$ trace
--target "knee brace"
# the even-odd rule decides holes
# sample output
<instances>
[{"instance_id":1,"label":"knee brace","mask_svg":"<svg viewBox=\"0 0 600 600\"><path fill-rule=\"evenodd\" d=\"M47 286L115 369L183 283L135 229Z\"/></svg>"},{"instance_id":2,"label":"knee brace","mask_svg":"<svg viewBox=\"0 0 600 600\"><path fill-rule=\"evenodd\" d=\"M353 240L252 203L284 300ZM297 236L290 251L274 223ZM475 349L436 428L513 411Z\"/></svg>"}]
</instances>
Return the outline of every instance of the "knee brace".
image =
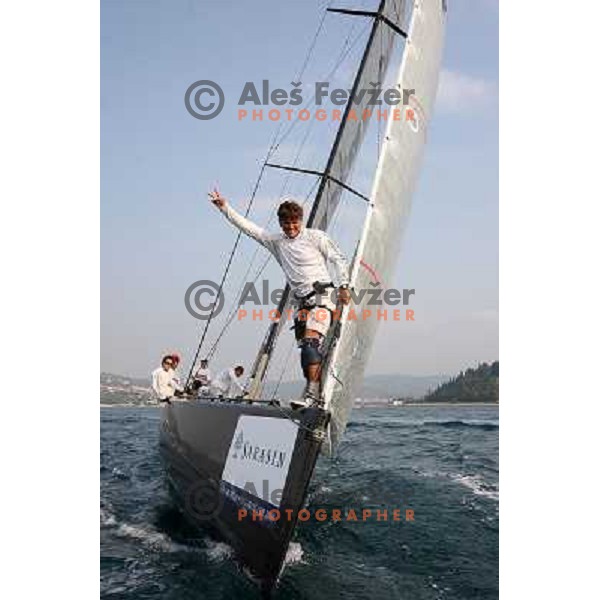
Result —
<instances>
[{"instance_id":1,"label":"knee brace","mask_svg":"<svg viewBox=\"0 0 600 600\"><path fill-rule=\"evenodd\" d=\"M301 365L303 370L306 370L308 366L322 363L321 344L321 340L318 338L304 338L301 342Z\"/></svg>"}]
</instances>

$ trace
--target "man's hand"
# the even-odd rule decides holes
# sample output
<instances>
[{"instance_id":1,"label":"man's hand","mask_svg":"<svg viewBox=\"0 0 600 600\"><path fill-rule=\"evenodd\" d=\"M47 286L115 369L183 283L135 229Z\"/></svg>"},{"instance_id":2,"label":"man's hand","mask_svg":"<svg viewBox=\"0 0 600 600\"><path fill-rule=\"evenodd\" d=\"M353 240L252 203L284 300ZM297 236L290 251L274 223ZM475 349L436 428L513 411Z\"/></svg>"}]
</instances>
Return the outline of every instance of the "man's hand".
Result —
<instances>
[{"instance_id":1,"label":"man's hand","mask_svg":"<svg viewBox=\"0 0 600 600\"><path fill-rule=\"evenodd\" d=\"M213 191L208 193L209 198L214 205L220 209L223 209L226 205L226 200L223 196L222 198L221 194L215 187Z\"/></svg>"},{"instance_id":2,"label":"man's hand","mask_svg":"<svg viewBox=\"0 0 600 600\"><path fill-rule=\"evenodd\" d=\"M347 288L338 288L337 293L337 297L340 303L345 306L349 304L351 299L350 290Z\"/></svg>"}]
</instances>

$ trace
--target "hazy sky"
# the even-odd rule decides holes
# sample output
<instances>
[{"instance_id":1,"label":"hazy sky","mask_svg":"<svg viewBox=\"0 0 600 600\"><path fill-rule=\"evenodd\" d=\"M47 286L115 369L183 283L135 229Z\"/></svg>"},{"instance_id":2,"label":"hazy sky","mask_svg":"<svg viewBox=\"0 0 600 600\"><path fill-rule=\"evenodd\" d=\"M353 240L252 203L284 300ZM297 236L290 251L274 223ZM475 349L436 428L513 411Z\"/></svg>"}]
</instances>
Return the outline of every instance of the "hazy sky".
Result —
<instances>
[{"instance_id":1,"label":"hazy sky","mask_svg":"<svg viewBox=\"0 0 600 600\"><path fill-rule=\"evenodd\" d=\"M246 81L272 80L272 86L288 89L303 62L327 2L314 0L203 1L197 0L102 0L102 217L102 337L101 370L145 377L165 350L180 350L187 364L202 325L184 309L184 292L197 279L219 280L236 233L206 201L206 190L216 182L233 204L243 210L277 123L237 122L235 103ZM417 320L381 326L367 373L450 374L498 356L498 8L496 0L449 0L448 26L440 88L423 167L393 285L417 290L410 302ZM361 19L328 14L303 79L305 99L310 96L311 84L327 75L348 34L356 43L332 80L347 85L363 47L368 24ZM331 140L331 124L296 125L276 158L288 161L305 138L299 165L321 168ZM217 369L235 361L250 364L267 323L233 323L212 366ZM212 121L192 119L184 107L183 95L190 84L202 78L219 82L226 94L225 110ZM256 200L255 220L264 225L282 190L283 174L270 173ZM365 156L352 181L368 194L378 131L374 127L363 151ZM235 290L256 248L252 242L244 239L230 280ZM293 177L285 192L300 197L314 182L308 178ZM281 338L281 362L287 358L292 336L287 330ZM265 272L276 288L283 282L277 268L270 264ZM331 2L336 6L374 7L375 1ZM284 379L300 377L295 354ZM255 260L257 269L267 255L260 253ZM221 323L216 321L212 334L218 333ZM340 225L334 236L345 234Z\"/></svg>"}]
</instances>

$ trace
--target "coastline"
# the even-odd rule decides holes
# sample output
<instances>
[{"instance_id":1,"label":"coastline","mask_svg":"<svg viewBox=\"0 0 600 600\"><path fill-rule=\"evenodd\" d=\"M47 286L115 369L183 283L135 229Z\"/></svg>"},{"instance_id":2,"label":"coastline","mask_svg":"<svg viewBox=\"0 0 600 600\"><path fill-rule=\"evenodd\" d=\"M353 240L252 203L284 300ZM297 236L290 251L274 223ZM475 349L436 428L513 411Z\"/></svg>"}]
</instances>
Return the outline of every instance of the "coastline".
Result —
<instances>
[{"instance_id":1,"label":"coastline","mask_svg":"<svg viewBox=\"0 0 600 600\"><path fill-rule=\"evenodd\" d=\"M373 409L383 409L387 408L392 409L415 408L434 408L438 407L447 408L455 407L459 408L472 407L486 407L490 408L494 407L499 408L499 403L482 402L464 403L436 402L438 403L414 403L398 405L386 404L371 404L367 403L362 405L355 405L353 409L360 410L375 408Z\"/></svg>"},{"instance_id":2,"label":"coastline","mask_svg":"<svg viewBox=\"0 0 600 600\"><path fill-rule=\"evenodd\" d=\"M442 407L448 408L451 407L499 407L499 403L481 402L464 403L452 402L439 402L433 403L413 403L398 405L395 406L387 403L376 403L364 405L356 405L352 408L359 410L370 409L387 409L419 408ZM100 408L159 408L159 404L134 404L124 403L106 404L100 403Z\"/></svg>"}]
</instances>

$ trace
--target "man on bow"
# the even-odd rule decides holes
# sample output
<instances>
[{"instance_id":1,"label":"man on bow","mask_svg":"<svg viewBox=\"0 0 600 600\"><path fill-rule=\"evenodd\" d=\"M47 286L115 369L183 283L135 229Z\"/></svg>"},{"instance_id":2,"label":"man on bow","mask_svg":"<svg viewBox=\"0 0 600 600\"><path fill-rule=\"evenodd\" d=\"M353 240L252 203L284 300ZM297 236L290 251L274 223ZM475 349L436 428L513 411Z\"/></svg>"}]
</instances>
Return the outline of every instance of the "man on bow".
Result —
<instances>
[{"instance_id":1,"label":"man on bow","mask_svg":"<svg viewBox=\"0 0 600 600\"><path fill-rule=\"evenodd\" d=\"M282 268L298 306L295 322L296 337L301 351L301 364L307 383L302 402L293 403L296 407L309 406L320 403L320 383L323 340L332 322L332 314L336 307L328 295L322 296L327 289L337 287L337 299L344 306L350 302L348 262L338 247L322 230L303 227L303 208L298 203L288 200L281 203L277 212L281 233L269 233L234 210L216 188L208 194L212 202L233 225L265 247L274 257ZM334 267L335 277L330 275L329 266Z\"/></svg>"}]
</instances>

